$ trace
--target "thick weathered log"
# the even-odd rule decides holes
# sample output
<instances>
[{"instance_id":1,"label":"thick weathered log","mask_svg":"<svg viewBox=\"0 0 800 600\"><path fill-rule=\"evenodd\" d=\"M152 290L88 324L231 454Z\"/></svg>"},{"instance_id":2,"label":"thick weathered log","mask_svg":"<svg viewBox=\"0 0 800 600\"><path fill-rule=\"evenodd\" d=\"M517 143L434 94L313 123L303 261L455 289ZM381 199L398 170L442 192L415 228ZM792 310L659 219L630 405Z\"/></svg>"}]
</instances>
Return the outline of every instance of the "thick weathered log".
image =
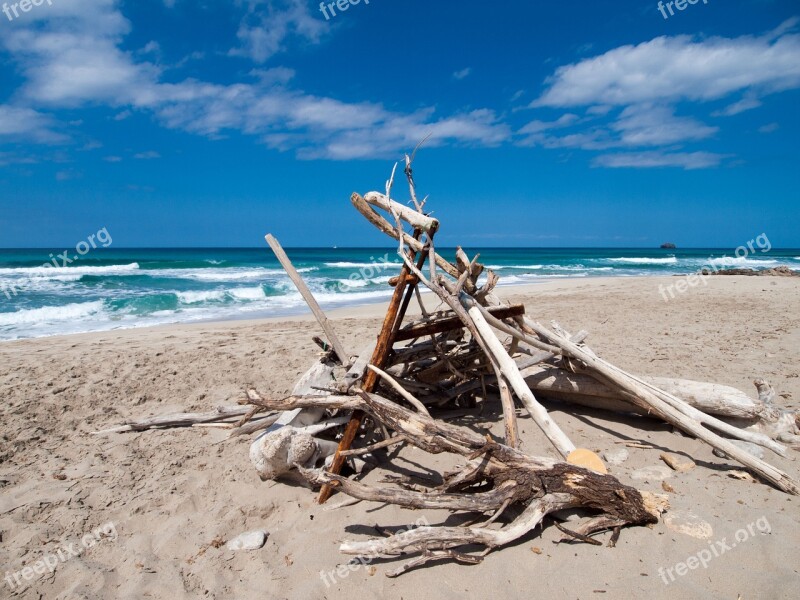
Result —
<instances>
[{"instance_id":1,"label":"thick weathered log","mask_svg":"<svg viewBox=\"0 0 800 600\"><path fill-rule=\"evenodd\" d=\"M427 493L398 489L378 488L353 481L343 477L319 470L305 472L307 479L314 484L323 485L331 485L349 496L363 500L394 504L408 508L423 509L444 509L482 512L496 510L515 496L516 483L508 480L498 487L487 492L463 494Z\"/></svg>"},{"instance_id":2,"label":"thick weathered log","mask_svg":"<svg viewBox=\"0 0 800 600\"><path fill-rule=\"evenodd\" d=\"M355 208L369 221L381 231L387 235L395 239L399 239L397 229L388 221L374 210L366 201L363 197L356 193L351 196L351 201ZM457 279L460 274L456 266L452 264L438 254L435 254L436 265L448 274ZM425 244L407 233L403 233L402 236L403 243L407 245L410 250L414 252L420 252L424 249Z\"/></svg>"},{"instance_id":3,"label":"thick weathered log","mask_svg":"<svg viewBox=\"0 0 800 600\"><path fill-rule=\"evenodd\" d=\"M422 214L414 209L390 199L386 195L379 192L369 192L363 196L367 203L382 209L392 214L396 214L415 229L430 235L435 234L439 227L439 223L437 219Z\"/></svg>"},{"instance_id":4,"label":"thick weathered log","mask_svg":"<svg viewBox=\"0 0 800 600\"><path fill-rule=\"evenodd\" d=\"M686 401L690 405L705 413L723 418L732 425L760 432L775 440L789 442L798 432L795 420L796 412L787 411L751 398L738 389L723 385L682 379L659 377L641 377L644 381ZM600 409L623 413L627 412L654 417L653 412L626 400L621 392L585 374L573 373L554 367L535 365L521 371L532 390L542 395L562 401Z\"/></svg>"}]
</instances>

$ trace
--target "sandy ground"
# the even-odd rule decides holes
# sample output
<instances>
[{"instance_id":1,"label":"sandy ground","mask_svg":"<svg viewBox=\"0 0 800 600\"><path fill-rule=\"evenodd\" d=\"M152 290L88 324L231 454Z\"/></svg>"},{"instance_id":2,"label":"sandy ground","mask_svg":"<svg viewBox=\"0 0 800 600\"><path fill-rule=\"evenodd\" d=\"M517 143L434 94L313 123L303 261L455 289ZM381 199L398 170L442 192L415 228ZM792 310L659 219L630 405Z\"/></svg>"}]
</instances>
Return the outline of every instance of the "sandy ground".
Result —
<instances>
[{"instance_id":1,"label":"sandy ground","mask_svg":"<svg viewBox=\"0 0 800 600\"><path fill-rule=\"evenodd\" d=\"M800 501L765 485L734 480L726 475L733 463L714 456L709 448L656 422L548 403L554 418L578 444L599 451L619 447L618 440L640 440L692 456L698 468L669 478L671 514L679 518L690 510L713 528L707 541L674 531L663 521L652 528L625 529L616 548L555 543L562 536L551 523L472 566L439 563L390 580L383 573L401 563L375 561L374 568L334 571L348 560L336 550L341 541L376 535L373 526L402 527L424 517L433 525L448 520L448 512L417 512L364 503L330 512L315 504L315 494L302 487L259 480L248 460L248 439L225 441L225 431L196 428L103 436L89 434L128 419L234 403L248 385L275 395L286 394L318 354L311 338L318 327L306 317L291 320L202 324L79 335L1 344L0 535L0 597L27 598L497 598L796 598L799 590ZM588 329L590 346L603 357L637 374L685 377L732 385L751 393L753 378L765 377L777 388L781 404L797 407L800 394L800 281L780 278L718 277L666 303L658 293L658 283L674 283L674 278L572 280L503 290L503 294L528 306L528 313L542 322L556 319L569 330ZM356 350L378 330L382 306L343 310L332 315L346 345ZM663 494L661 481L632 481L633 470L660 464L660 450L631 449L629 461L611 469L622 481ZM256 529L267 529L270 538L260 551L234 553L213 543ZM392 468L400 473L425 475L431 462L420 450L406 449ZM555 455L528 417L519 420L526 452ZM773 463L798 477L797 452L788 459L770 456ZM497 418L487 424L495 434L502 431ZM691 559L711 554L704 567Z\"/></svg>"}]
</instances>

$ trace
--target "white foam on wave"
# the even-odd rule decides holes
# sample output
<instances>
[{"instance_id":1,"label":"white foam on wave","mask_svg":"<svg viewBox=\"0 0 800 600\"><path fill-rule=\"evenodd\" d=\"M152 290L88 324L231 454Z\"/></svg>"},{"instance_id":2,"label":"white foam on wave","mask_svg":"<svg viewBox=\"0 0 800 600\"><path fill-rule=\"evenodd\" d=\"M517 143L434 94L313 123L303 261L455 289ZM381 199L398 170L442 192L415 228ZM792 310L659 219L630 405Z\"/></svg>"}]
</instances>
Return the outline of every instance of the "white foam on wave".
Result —
<instances>
[{"instance_id":1,"label":"white foam on wave","mask_svg":"<svg viewBox=\"0 0 800 600\"><path fill-rule=\"evenodd\" d=\"M550 279L575 278L588 277L588 272L577 272L572 274L542 274L512 275L501 278L498 285L505 286L528 283Z\"/></svg>"},{"instance_id":2,"label":"white foam on wave","mask_svg":"<svg viewBox=\"0 0 800 600\"><path fill-rule=\"evenodd\" d=\"M230 299L243 302L249 302L266 299L265 293L261 285L256 287L224 289L220 290L209 290L174 292L181 304L186 305L194 305L206 303L218 303ZM151 314L158 316L158 313Z\"/></svg>"},{"instance_id":3,"label":"white foam on wave","mask_svg":"<svg viewBox=\"0 0 800 600\"><path fill-rule=\"evenodd\" d=\"M553 264L551 265L530 265L526 266L522 265L499 267L491 266L487 267L488 269L495 270L506 268L509 269L526 270L527 269L532 270L565 271L574 272L572 271L589 272L604 272L613 271L615 267L587 267L581 264L573 265L559 265ZM541 275L546 277L547 275Z\"/></svg>"},{"instance_id":4,"label":"white foam on wave","mask_svg":"<svg viewBox=\"0 0 800 600\"><path fill-rule=\"evenodd\" d=\"M174 269L146 270L141 273L151 277L164 278L189 279L198 281L219 282L253 281L262 280L267 278L286 275L284 271L279 269L253 268L209 268L205 269Z\"/></svg>"},{"instance_id":5,"label":"white foam on wave","mask_svg":"<svg viewBox=\"0 0 800 600\"><path fill-rule=\"evenodd\" d=\"M379 261L366 263L350 262L343 261L341 262L326 262L324 266L335 268L385 268L398 266L402 265L399 260L392 262Z\"/></svg>"},{"instance_id":6,"label":"white foam on wave","mask_svg":"<svg viewBox=\"0 0 800 600\"><path fill-rule=\"evenodd\" d=\"M621 258L609 258L608 261L612 262L628 264L677 264L678 260L676 257L650 258L645 257L625 257Z\"/></svg>"},{"instance_id":7,"label":"white foam on wave","mask_svg":"<svg viewBox=\"0 0 800 600\"><path fill-rule=\"evenodd\" d=\"M73 321L98 314L103 311L104 305L102 300L90 302L69 304L62 306L47 306L34 309L22 309L14 312L0 313L0 327L12 327L21 325L32 326L65 321Z\"/></svg>"},{"instance_id":8,"label":"white foam on wave","mask_svg":"<svg viewBox=\"0 0 800 600\"><path fill-rule=\"evenodd\" d=\"M263 288L259 286L258 287L233 289L226 292L231 296L240 300L258 300L266 298Z\"/></svg>"},{"instance_id":9,"label":"white foam on wave","mask_svg":"<svg viewBox=\"0 0 800 600\"><path fill-rule=\"evenodd\" d=\"M545 265L535 264L533 265L487 265L486 268L495 271L507 269L520 269L539 270L545 268Z\"/></svg>"},{"instance_id":10,"label":"white foam on wave","mask_svg":"<svg viewBox=\"0 0 800 600\"><path fill-rule=\"evenodd\" d=\"M214 291L194 291L178 292L177 296L180 302L184 304L193 304L214 301L224 300L225 296L225 291L221 290Z\"/></svg>"},{"instance_id":11,"label":"white foam on wave","mask_svg":"<svg viewBox=\"0 0 800 600\"><path fill-rule=\"evenodd\" d=\"M337 281L339 286L343 287L352 288L359 288L368 286L369 282L362 279L339 279Z\"/></svg>"},{"instance_id":12,"label":"white foam on wave","mask_svg":"<svg viewBox=\"0 0 800 600\"><path fill-rule=\"evenodd\" d=\"M124 265L59 267L51 266L28 267L18 268L0 268L0 275L4 275L19 276L31 278L37 278L41 277L66 281L72 281L77 280L69 278L79 278L84 275L128 275L137 272L140 267L138 263L132 263Z\"/></svg>"},{"instance_id":13,"label":"white foam on wave","mask_svg":"<svg viewBox=\"0 0 800 600\"><path fill-rule=\"evenodd\" d=\"M778 260L770 259L752 259L745 257L731 257L725 256L708 260L707 263L714 266L732 266L736 267L753 266L772 266L780 264Z\"/></svg>"}]
</instances>

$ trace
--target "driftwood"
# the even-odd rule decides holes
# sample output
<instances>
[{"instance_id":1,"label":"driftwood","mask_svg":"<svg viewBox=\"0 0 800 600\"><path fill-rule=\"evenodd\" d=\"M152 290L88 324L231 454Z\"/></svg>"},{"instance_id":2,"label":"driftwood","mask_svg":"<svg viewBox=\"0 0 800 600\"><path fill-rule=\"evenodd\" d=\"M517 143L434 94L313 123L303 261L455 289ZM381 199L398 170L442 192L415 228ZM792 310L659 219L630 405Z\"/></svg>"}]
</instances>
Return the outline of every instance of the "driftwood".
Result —
<instances>
[{"instance_id":1,"label":"driftwood","mask_svg":"<svg viewBox=\"0 0 800 600\"><path fill-rule=\"evenodd\" d=\"M342 420L335 421L330 427L313 428L322 418L325 413L324 408L310 406L306 408L296 408L282 411L274 424L256 438L250 446L250 460L262 479L276 479L288 473L298 466L312 466L332 455L336 449L336 444L313 436L329 428L342 424ZM334 364L324 361L316 361L297 383L292 394L311 398L328 395L318 389L330 382L334 368ZM258 405L260 397L254 390L247 393L251 403Z\"/></svg>"},{"instance_id":2,"label":"driftwood","mask_svg":"<svg viewBox=\"0 0 800 600\"><path fill-rule=\"evenodd\" d=\"M622 391L635 403L645 409L650 409L661 418L682 430L700 439L746 466L763 478L782 490L795 495L800 495L800 484L787 474L750 454L704 427L708 425L746 441L750 441L768 447L781 454L786 452L781 446L768 438L762 439L751 433L740 430L696 409L674 396L625 372L599 358L592 352L580 347L564 337L551 332L542 326L526 319L525 325L545 340L559 347L569 357L580 361L601 378L616 386Z\"/></svg>"},{"instance_id":3,"label":"driftwood","mask_svg":"<svg viewBox=\"0 0 800 600\"><path fill-rule=\"evenodd\" d=\"M297 476L320 489L320 504L337 491L359 500L393 504L414 509L445 509L467 513L471 526L427 526L383 539L345 542L340 549L345 554L391 557L417 554L390 576L436 560L453 560L468 564L478 564L489 551L515 541L538 526L548 514L568 509L585 512L586 520L561 531L577 542L598 543L589 536L610 529L613 547L623 526L654 524L668 505L665 497L630 488L608 473L600 458L572 441L537 399L537 395L602 408L644 414L671 424L739 462L763 480L788 493L800 495L800 484L790 475L739 448L730 439L756 443L784 456L788 449L779 441L798 447L797 415L774 405L775 392L765 381L757 381L758 401L725 386L671 379L638 377L602 359L586 346L586 331L572 335L555 323L549 329L534 321L525 307L504 305L493 292L500 278L459 247L452 263L436 252L433 239L441 224L424 211L415 189L410 156L404 161L411 205L391 200L394 170L384 192L353 193L351 203L374 227L395 240L402 265L380 332L353 357L346 353L327 319L287 259L281 261L302 292L334 350L311 366L288 398L269 398L255 390L247 390L248 406L236 414L259 420L240 424L234 433L260 432L250 447L251 459L262 479ZM440 474L441 485L377 487L349 479L342 471L346 463L357 468L362 458L374 464L401 451L408 444L430 454L448 453L460 457L457 471ZM527 455L522 447L515 414L518 400L562 458L558 460ZM497 441L458 424L460 415L479 419L487 402L501 406L504 434ZM441 303L433 312L422 304L419 287L426 286ZM419 302L422 318L404 324L411 301ZM274 237L266 236L279 258L285 255Z\"/></svg>"},{"instance_id":4,"label":"driftwood","mask_svg":"<svg viewBox=\"0 0 800 600\"><path fill-rule=\"evenodd\" d=\"M302 474L312 483L332 486L355 498L415 508L439 508L475 512L493 512L511 504L521 504L524 508L520 516L500 530L483 526L461 527L421 527L403 535L362 542L346 542L339 549L346 554L380 556L395 556L405 553L420 552L424 555L412 563L417 566L429 560L456 557L446 552L462 546L481 545L487 550L477 555L463 555L479 560L490 550L512 542L535 528L547 514L568 508L582 507L600 512L588 525L586 535L614 527L655 523L668 505L666 497L637 490L621 483L615 477L596 473L578 466L545 458L529 456L508 446L489 441L467 430L440 422L421 414L412 412L381 396L362 392L358 408L401 434L406 441L430 453L448 452L462 456L468 461L464 468L448 478L434 493L371 487L324 471L303 470ZM307 399L295 398L273 403L265 401L260 405L272 409L307 405ZM352 401L328 397L323 402L327 408L353 406ZM486 490L474 494L466 488L482 485ZM409 567L403 567L396 574L407 571Z\"/></svg>"},{"instance_id":5,"label":"driftwood","mask_svg":"<svg viewBox=\"0 0 800 600\"><path fill-rule=\"evenodd\" d=\"M799 433L796 420L797 413L780 409L772 404L753 399L738 389L723 385L682 379L659 377L642 377L644 381L684 400L691 406L709 415L720 417L730 424L765 434L774 440L792 444ZM538 364L522 371L526 382L532 390L546 397L594 408L623 413L627 412L654 417L652 412L626 400L623 393L583 373L574 373L557 367ZM763 380L757 380L764 386Z\"/></svg>"},{"instance_id":6,"label":"driftwood","mask_svg":"<svg viewBox=\"0 0 800 600\"><path fill-rule=\"evenodd\" d=\"M188 427L200 424L219 423L226 423L233 427L239 419L252 411L252 406L229 406L219 407L214 411L203 413L178 413L125 422L119 426L95 432L92 435L101 435L113 433L138 432L153 429ZM269 419L269 414L257 418L255 422L261 423Z\"/></svg>"},{"instance_id":7,"label":"driftwood","mask_svg":"<svg viewBox=\"0 0 800 600\"><path fill-rule=\"evenodd\" d=\"M329 322L327 318L303 279L292 264L289 258L276 238L269 233L265 239L270 246L274 253L303 298L306 302L331 343L340 361L344 364L349 363L350 357Z\"/></svg>"}]
</instances>

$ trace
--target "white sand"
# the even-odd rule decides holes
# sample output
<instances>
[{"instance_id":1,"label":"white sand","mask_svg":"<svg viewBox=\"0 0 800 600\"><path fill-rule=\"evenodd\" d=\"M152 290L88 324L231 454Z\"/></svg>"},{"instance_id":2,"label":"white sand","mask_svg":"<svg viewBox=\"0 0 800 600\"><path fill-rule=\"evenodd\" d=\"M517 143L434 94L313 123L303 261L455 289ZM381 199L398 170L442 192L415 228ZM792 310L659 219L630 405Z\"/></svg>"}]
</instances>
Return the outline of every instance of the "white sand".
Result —
<instances>
[{"instance_id":1,"label":"white sand","mask_svg":"<svg viewBox=\"0 0 800 600\"><path fill-rule=\"evenodd\" d=\"M237 400L248 385L272 395L286 394L318 353L310 336L319 332L310 318L188 325L60 337L0 344L3 431L0 443L0 565L13 583L13 574L110 521L117 534L18 587L0 581L1 597L17 598L437 598L793 598L798 595L799 500L762 484L737 481L725 475L733 463L713 456L709 448L656 422L550 404L553 416L574 440L597 451L618 447L617 440L638 439L693 457L698 468L669 478L672 518L691 510L713 528L707 542L672 530L662 522L653 528L625 528L616 548L552 543L562 536L551 524L513 545L491 553L481 565L436 564L390 580L383 575L400 561L379 562L324 582L320 575L348 561L336 548L341 541L376 535L372 526L404 526L424 517L434 524L448 520L447 512L416 512L365 503L335 511L323 511L308 488L259 481L248 460L248 439L221 443L226 432L206 429L173 430L97 437L88 433L129 419L183 410L204 410ZM781 404L796 407L800 393L800 282L791 279L718 277L665 304L657 288L675 278L571 280L501 290L504 295L526 304L529 314L544 323L556 318L567 330L590 330L589 343L600 355L637 374L675 376L719 382L753 393L752 379L763 376L777 388ZM377 332L383 307L373 306L336 311L333 319L347 347L356 349ZM660 465L659 450L630 449L630 459L611 471L624 482L663 493L661 481L632 481L633 470ZM237 553L211 543L261 528L271 533L264 549ZM679 577L674 565L726 541L730 546L752 524L753 536ZM424 473L431 459L419 450L405 449L392 468L407 474ZM520 420L525 451L554 455L532 421ZM788 459L770 456L772 463L798 476L797 452ZM658 570L672 567L676 580L665 585Z\"/></svg>"}]
</instances>

